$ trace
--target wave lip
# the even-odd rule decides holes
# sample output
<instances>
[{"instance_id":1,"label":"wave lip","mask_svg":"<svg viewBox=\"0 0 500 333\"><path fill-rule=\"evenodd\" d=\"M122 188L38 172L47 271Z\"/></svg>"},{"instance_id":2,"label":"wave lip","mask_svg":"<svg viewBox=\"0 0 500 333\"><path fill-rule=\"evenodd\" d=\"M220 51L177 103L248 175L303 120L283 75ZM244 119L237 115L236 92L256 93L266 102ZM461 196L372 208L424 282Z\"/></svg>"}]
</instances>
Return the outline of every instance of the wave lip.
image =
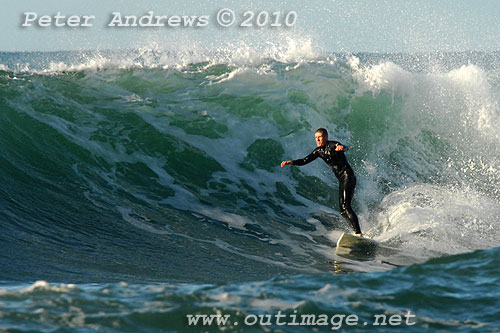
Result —
<instances>
[{"instance_id":1,"label":"wave lip","mask_svg":"<svg viewBox=\"0 0 500 333\"><path fill-rule=\"evenodd\" d=\"M18 73L54 73L80 71L93 71L108 68L130 69L134 68L165 69L169 68L182 69L193 64L204 63L212 65L247 66L259 65L270 61L274 61L286 63L301 62L315 59L323 54L320 48L316 47L312 36L282 32L270 35L264 34L261 39L253 43L249 43L242 40L229 41L215 46L202 46L195 41L184 48L185 41L171 44L167 49L161 43L153 42L149 45L136 48L117 50L98 50L80 51L0 53L0 57L3 62L0 66L1 70L8 70Z\"/></svg>"}]
</instances>

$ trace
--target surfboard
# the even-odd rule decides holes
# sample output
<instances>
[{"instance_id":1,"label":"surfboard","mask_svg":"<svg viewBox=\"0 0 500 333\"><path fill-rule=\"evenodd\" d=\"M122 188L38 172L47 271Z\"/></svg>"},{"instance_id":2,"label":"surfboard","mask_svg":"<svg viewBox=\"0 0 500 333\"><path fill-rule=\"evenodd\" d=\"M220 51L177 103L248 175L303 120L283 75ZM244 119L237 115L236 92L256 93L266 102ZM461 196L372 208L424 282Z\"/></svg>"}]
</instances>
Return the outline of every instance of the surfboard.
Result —
<instances>
[{"instance_id":1,"label":"surfboard","mask_svg":"<svg viewBox=\"0 0 500 333\"><path fill-rule=\"evenodd\" d=\"M369 238L356 236L351 234L345 233L344 231L340 237L337 242L336 246L338 247L336 248L342 247L346 248L369 247L376 247L377 243L375 240Z\"/></svg>"}]
</instances>

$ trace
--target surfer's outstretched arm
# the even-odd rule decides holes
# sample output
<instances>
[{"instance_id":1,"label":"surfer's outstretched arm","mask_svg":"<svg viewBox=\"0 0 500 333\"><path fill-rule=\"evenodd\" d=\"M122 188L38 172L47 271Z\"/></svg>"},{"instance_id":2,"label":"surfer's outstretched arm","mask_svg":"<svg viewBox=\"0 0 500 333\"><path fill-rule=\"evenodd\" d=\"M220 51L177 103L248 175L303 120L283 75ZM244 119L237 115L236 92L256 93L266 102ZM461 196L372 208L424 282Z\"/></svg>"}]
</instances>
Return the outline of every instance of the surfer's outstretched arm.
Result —
<instances>
[{"instance_id":1,"label":"surfer's outstretched arm","mask_svg":"<svg viewBox=\"0 0 500 333\"><path fill-rule=\"evenodd\" d=\"M301 166L309 163L313 161L319 156L317 152L317 149L314 150L314 151L304 158L295 160L290 160L284 161L281 163L281 167L285 166L286 165L292 165Z\"/></svg>"}]
</instances>

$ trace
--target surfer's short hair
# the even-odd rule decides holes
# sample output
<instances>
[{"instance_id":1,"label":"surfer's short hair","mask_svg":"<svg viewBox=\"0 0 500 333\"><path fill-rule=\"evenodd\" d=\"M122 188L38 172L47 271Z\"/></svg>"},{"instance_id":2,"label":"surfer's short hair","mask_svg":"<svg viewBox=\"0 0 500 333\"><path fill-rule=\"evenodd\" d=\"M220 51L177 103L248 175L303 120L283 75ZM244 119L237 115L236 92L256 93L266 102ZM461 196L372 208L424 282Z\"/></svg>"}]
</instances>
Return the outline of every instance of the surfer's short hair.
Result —
<instances>
[{"instance_id":1,"label":"surfer's short hair","mask_svg":"<svg viewBox=\"0 0 500 333\"><path fill-rule=\"evenodd\" d=\"M328 133L326 129L324 128L320 128L318 129L317 129L315 133L320 133L323 135L321 136L327 137L328 135Z\"/></svg>"}]
</instances>

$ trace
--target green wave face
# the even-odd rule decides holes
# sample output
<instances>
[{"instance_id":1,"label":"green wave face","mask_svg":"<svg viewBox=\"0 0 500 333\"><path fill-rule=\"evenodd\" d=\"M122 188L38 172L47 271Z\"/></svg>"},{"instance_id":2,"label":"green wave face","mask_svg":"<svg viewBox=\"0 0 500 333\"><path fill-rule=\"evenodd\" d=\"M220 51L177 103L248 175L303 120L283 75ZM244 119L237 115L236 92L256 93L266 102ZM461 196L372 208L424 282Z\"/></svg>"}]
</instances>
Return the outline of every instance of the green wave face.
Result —
<instances>
[{"instance_id":1,"label":"green wave face","mask_svg":"<svg viewBox=\"0 0 500 333\"><path fill-rule=\"evenodd\" d=\"M228 281L270 277L280 272L326 272L324 247L331 247L336 234L350 229L338 212L337 181L321 160L304 167L279 167L281 160L304 158L314 147L314 130L326 126L332 138L351 146L347 156L359 179L354 204L364 231L374 238L400 248L412 263L445 253L456 253L494 246L498 233L494 227L500 212L499 185L498 83L496 70L470 65L438 71L415 70L403 60L359 56L320 58L305 62L282 62L270 59L254 64L196 62L185 66L128 66L68 67L62 70L0 71L0 218L7 225L2 239L19 259L6 258L10 268L0 278L17 280L30 275L87 280L82 274L98 279L163 279L199 282ZM219 258L230 258L230 268L205 274Z\"/></svg>"}]
</instances>

